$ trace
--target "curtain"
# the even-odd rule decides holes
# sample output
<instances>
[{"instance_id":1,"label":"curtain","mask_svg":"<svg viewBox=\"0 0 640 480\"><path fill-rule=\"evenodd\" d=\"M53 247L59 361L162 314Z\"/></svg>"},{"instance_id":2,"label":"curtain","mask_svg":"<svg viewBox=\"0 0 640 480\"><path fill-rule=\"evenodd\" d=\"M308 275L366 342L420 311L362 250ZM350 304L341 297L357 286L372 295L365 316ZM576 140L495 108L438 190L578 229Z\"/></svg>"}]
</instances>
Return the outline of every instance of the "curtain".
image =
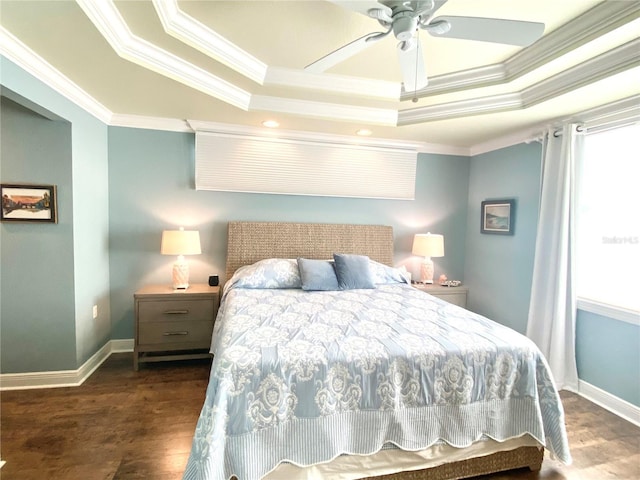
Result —
<instances>
[{"instance_id":1,"label":"curtain","mask_svg":"<svg viewBox=\"0 0 640 480\"><path fill-rule=\"evenodd\" d=\"M574 283L575 241L575 210L576 170L579 157L582 153L582 136L578 134L576 124L566 124L561 133L550 129L545 133L543 141L542 174L540 207L535 252L532 288L526 335L537 344L549 363L557 388L578 389L578 380L575 351L576 299Z\"/></svg>"}]
</instances>

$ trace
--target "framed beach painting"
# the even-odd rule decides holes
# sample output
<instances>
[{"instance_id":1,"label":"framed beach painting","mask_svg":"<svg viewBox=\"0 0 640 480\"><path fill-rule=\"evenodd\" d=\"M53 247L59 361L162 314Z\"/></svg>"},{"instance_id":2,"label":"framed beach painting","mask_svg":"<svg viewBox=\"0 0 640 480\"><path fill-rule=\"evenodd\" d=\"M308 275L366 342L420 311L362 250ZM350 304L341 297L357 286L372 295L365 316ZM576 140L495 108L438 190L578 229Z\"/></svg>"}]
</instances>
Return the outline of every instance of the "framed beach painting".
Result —
<instances>
[{"instance_id":1,"label":"framed beach painting","mask_svg":"<svg viewBox=\"0 0 640 480\"><path fill-rule=\"evenodd\" d=\"M2 207L0 215L0 221L5 222L34 222L57 223L57 208L56 185L10 184L1 184L0 187L2 199Z\"/></svg>"},{"instance_id":2,"label":"framed beach painting","mask_svg":"<svg viewBox=\"0 0 640 480\"><path fill-rule=\"evenodd\" d=\"M481 233L492 234L513 235L514 231L515 217L515 199L508 199L506 200L490 200L482 201L481 206Z\"/></svg>"}]
</instances>

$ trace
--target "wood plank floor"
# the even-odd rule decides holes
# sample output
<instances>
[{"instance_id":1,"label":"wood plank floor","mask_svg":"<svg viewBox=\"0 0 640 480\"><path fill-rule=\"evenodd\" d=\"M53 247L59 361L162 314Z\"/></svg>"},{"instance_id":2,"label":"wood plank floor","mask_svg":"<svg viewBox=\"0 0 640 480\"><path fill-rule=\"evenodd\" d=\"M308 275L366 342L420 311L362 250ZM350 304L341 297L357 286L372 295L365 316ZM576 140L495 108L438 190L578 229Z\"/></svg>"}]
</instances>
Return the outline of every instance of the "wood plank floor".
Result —
<instances>
[{"instance_id":1,"label":"wood plank floor","mask_svg":"<svg viewBox=\"0 0 640 480\"><path fill-rule=\"evenodd\" d=\"M209 361L194 361L144 365L138 373L132 370L132 354L113 354L81 387L1 392L0 418L1 438L0 455L7 463L0 470L1 480L127 480L131 479L162 480L180 479L189 454L193 432L203 402L209 371ZM601 408L574 394L563 392L562 397L566 412L568 433L574 462L572 466L563 466L545 456L542 470L538 472L523 470L483 477L482 480L575 480L640 479L640 429Z\"/></svg>"}]
</instances>

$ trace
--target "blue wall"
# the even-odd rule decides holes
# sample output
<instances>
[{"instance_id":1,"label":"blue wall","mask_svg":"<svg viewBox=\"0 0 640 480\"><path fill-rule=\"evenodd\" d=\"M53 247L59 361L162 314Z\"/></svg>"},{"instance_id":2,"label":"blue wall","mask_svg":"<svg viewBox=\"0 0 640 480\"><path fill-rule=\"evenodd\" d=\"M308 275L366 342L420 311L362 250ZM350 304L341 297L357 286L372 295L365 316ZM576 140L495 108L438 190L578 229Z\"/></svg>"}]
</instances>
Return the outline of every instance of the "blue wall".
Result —
<instances>
[{"instance_id":1,"label":"blue wall","mask_svg":"<svg viewBox=\"0 0 640 480\"><path fill-rule=\"evenodd\" d=\"M2 57L0 84L67 121L59 147L35 143L28 146L40 163L17 163L15 141L27 143L48 119L22 118L24 111L8 121L4 115L0 172L3 181L35 181L58 184L60 219L59 225L1 224L2 273L0 277L2 342L2 373L75 369L110 339L133 337L133 292L145 283L168 283L173 259L159 255L161 230L182 225L200 229L204 255L191 258L193 282L204 282L210 273L223 274L228 220L265 220L386 224L394 226L396 264L405 264L417 276L420 260L410 254L413 233L429 231L445 234L445 257L435 259L436 273L463 280L469 288L469 308L520 331L525 332L530 292L539 197L540 144L522 144L470 158L423 154L419 155L415 201L395 201L249 194L194 191L194 137L188 134L108 127ZM579 311L577 326L577 357L580 378L635 405L640 406L639 326ZM480 201L495 198L517 199L515 236L480 235ZM53 234L58 256L34 255L30 251L41 247L43 235ZM47 283L31 275L44 270L56 279ZM98 304L99 318L91 319L91 306ZM47 163L41 163L43 149L49 154ZM52 130L36 135L44 141ZM26 345L30 354L22 354Z\"/></svg>"},{"instance_id":2,"label":"blue wall","mask_svg":"<svg viewBox=\"0 0 640 480\"><path fill-rule=\"evenodd\" d=\"M474 157L471 162L468 198L468 210L466 247L465 278L469 291L468 305L470 309L506 325L523 334L526 330L532 278L539 199L540 163L541 145L536 143L513 146ZM485 200L512 198L516 200L514 235L480 234L481 201Z\"/></svg>"},{"instance_id":3,"label":"blue wall","mask_svg":"<svg viewBox=\"0 0 640 480\"><path fill-rule=\"evenodd\" d=\"M608 318L594 313L578 310L576 333L576 353L579 378L636 406L640 406L640 326Z\"/></svg>"},{"instance_id":4,"label":"blue wall","mask_svg":"<svg viewBox=\"0 0 640 480\"><path fill-rule=\"evenodd\" d=\"M161 231L182 226L197 228L201 234L203 255L190 258L192 282L205 282L210 274L217 272L224 280L227 221L234 220L383 224L394 226L396 263L405 265L417 275L420 259L410 254L414 233L430 231L445 234L445 257L435 259L437 274L444 273L451 278L463 278L469 161L468 157L420 154L417 169L416 196L414 201L386 200L196 191L194 187L194 134L175 133L113 127L109 129L109 183L112 187L110 199L110 246L111 306L114 338L131 338L133 334L133 292L146 283L169 283L173 258L159 255Z\"/></svg>"},{"instance_id":5,"label":"blue wall","mask_svg":"<svg viewBox=\"0 0 640 480\"><path fill-rule=\"evenodd\" d=\"M60 253L43 258L22 252L16 267L22 276L43 271L48 274L48 281L35 291L31 281L19 282L7 268L9 259L3 254L1 291L2 301L2 373L76 369L108 341L111 334L111 316L109 311L108 226L107 126L75 104L3 57L0 57L0 81L4 91L36 113L68 122L64 140L71 148L61 155L59 147L51 148L38 142L45 141L47 133L40 139L34 137L31 127L40 131L43 124L33 120L33 126L24 126L24 132L3 136L1 171L3 182L36 182L58 185L59 207L59 224L49 226L51 235L65 237L58 249ZM20 235L25 235L30 243L46 237L32 234L45 226L28 224L11 225L1 224L0 239L3 251L21 242ZM46 347L41 355L35 350L47 339L47 335L61 339L57 347ZM43 313L51 315L57 331L49 331L40 327ZM21 163L14 152L34 152L28 163ZM92 306L98 304L99 318L92 319ZM10 297L27 299L23 304L12 303ZM10 113L2 112L2 123L9 120ZM10 138L20 143L10 147L6 145ZM32 359L23 362L26 350ZM4 154L9 147L13 153Z\"/></svg>"},{"instance_id":6,"label":"blue wall","mask_svg":"<svg viewBox=\"0 0 640 480\"><path fill-rule=\"evenodd\" d=\"M469 308L508 326L522 333L526 332L535 250L535 241L538 213L541 166L541 144L533 143L519 145L491 152L472 158L470 171L465 280L469 290ZM576 347L579 378L636 406L640 406L640 326L578 310L576 330ZM516 217L515 234L511 236L480 234L480 204L483 199L516 198Z\"/></svg>"},{"instance_id":7,"label":"blue wall","mask_svg":"<svg viewBox=\"0 0 640 480\"><path fill-rule=\"evenodd\" d=\"M57 184L59 217L58 224L44 223L4 223L0 224L1 248L1 360L3 373L76 368L73 281L73 237L71 159L71 125L66 122L49 120L18 104L3 98L1 102L0 135L2 139L0 153L2 160L0 174L3 183Z\"/></svg>"}]
</instances>

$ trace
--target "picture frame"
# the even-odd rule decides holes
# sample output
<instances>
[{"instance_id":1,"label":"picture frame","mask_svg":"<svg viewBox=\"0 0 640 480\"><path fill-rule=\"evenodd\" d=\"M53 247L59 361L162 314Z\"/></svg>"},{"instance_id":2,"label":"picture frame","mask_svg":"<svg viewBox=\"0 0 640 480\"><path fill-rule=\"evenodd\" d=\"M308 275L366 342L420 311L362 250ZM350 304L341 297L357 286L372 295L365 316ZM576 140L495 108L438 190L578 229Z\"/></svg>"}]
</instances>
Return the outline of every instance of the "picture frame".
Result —
<instances>
[{"instance_id":1,"label":"picture frame","mask_svg":"<svg viewBox=\"0 0 640 480\"><path fill-rule=\"evenodd\" d=\"M57 223L57 198L56 185L18 184L0 184L0 194L2 198L2 207L0 210L0 222L7 222Z\"/></svg>"},{"instance_id":2,"label":"picture frame","mask_svg":"<svg viewBox=\"0 0 640 480\"><path fill-rule=\"evenodd\" d=\"M481 233L486 234L513 235L515 223L515 199L505 199L501 200L486 200L481 202Z\"/></svg>"}]
</instances>

